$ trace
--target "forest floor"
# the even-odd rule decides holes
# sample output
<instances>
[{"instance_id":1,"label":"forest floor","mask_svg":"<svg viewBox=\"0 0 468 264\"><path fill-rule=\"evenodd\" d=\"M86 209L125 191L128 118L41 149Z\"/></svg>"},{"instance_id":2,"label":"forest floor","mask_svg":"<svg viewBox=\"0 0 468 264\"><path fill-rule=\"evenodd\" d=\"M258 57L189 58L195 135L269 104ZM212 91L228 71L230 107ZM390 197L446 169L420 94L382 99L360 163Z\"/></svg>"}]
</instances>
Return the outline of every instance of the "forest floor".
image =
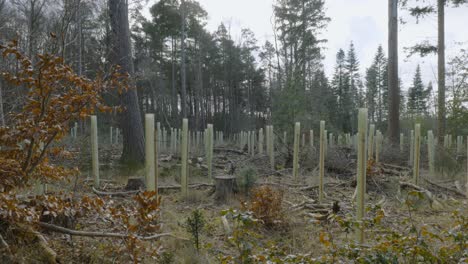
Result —
<instances>
[{"instance_id":1,"label":"forest floor","mask_svg":"<svg viewBox=\"0 0 468 264\"><path fill-rule=\"evenodd\" d=\"M264 155L251 156L238 150L235 146L215 147L213 176L225 175L234 169L234 176L246 168L254 168L256 172L256 186L268 186L282 193L280 224L276 227L256 226L249 241L255 241L253 252L275 245L284 249L287 254L309 254L317 257L326 251L322 233L332 234L331 241L337 244L354 241L354 234L346 232L328 217L333 213L344 218L355 216L356 208L353 198L355 194L355 158L350 150L343 147L330 149L327 157L325 179L325 201L318 203L318 186L317 151L304 151L301 158L300 180L294 181L290 167L290 158L286 154L286 149L276 155L277 171L269 169L269 158ZM208 178L202 155L191 155L189 184L193 185L186 200L181 196L179 188L180 180L180 157L162 153L160 157L160 172L159 183L162 200L160 215L160 232L169 232L175 237L164 237L158 240L145 242L140 250L141 263L221 263L222 257L241 255L238 244L233 239L229 229L235 228L235 223L223 221L221 212L232 208L240 211L243 202L249 202L249 195L239 192L226 202L219 202L214 197L214 187ZM429 194L428 199L419 201L417 207L409 208L406 202L411 187L403 184L411 181L411 169L407 166L404 158L383 155L384 162L377 164L371 163L368 168L366 201L369 206L369 215L373 214L372 207L378 206L384 213L382 226L402 233L407 232L401 224L403 218L418 226L435 224L442 229L449 229L452 223L451 214L456 210L468 216L468 204L457 187L459 176L428 176L428 170L422 169L421 174L422 181L420 185ZM57 254L62 263L128 263L133 261L125 251L129 246L125 240L116 238L83 237L45 231L45 236L51 247ZM132 203L132 195L110 195L98 194L93 190L89 175L89 158L85 152L79 157L77 165L81 168L82 174L75 179L49 187L49 192L60 191L71 193L76 197L100 197L107 203L124 205ZM107 146L100 150L102 181L100 191L110 193L123 192L129 177L143 177L143 171L136 173L124 173L118 166L119 149ZM97 214L75 220L72 228L78 230L109 232L117 232L122 229L104 216ZM201 236L201 249L197 252L185 227L186 220L196 208L202 211L205 223ZM33 250L25 250L24 261L28 263L44 263ZM372 243L373 233L368 232L368 244ZM163 257L151 256L164 251ZM80 149L71 149L79 153Z\"/></svg>"}]
</instances>

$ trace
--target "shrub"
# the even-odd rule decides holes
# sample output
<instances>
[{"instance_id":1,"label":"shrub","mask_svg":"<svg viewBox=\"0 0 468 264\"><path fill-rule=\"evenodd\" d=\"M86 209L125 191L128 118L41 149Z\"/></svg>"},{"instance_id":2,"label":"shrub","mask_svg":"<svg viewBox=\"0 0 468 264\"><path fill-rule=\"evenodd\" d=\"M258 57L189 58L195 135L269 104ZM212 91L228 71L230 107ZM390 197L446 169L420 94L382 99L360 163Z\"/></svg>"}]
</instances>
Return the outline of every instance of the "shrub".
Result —
<instances>
[{"instance_id":1,"label":"shrub","mask_svg":"<svg viewBox=\"0 0 468 264\"><path fill-rule=\"evenodd\" d=\"M259 220L265 227L270 228L274 228L284 226L284 215L282 206L283 198L283 191L274 189L268 186L261 186L252 190L251 198L249 203L243 203L242 205L244 210L252 211L254 217Z\"/></svg>"},{"instance_id":2,"label":"shrub","mask_svg":"<svg viewBox=\"0 0 468 264\"><path fill-rule=\"evenodd\" d=\"M236 180L238 188L244 192L246 194L248 194L251 189L252 188L253 188L257 180L257 170L254 168L250 167L246 167L241 170L237 176Z\"/></svg>"}]
</instances>

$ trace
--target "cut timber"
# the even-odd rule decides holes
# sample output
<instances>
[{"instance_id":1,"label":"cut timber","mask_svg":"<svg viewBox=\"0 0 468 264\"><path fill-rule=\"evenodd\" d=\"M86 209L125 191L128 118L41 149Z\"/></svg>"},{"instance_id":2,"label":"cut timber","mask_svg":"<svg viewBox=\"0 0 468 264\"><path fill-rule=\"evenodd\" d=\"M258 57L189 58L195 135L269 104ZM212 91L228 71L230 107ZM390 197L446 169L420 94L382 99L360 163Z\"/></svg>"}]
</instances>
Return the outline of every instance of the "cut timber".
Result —
<instances>
[{"instance_id":1,"label":"cut timber","mask_svg":"<svg viewBox=\"0 0 468 264\"><path fill-rule=\"evenodd\" d=\"M236 185L236 177L232 176L218 176L214 178L215 180L215 200L218 202L223 202L227 201L231 198L234 193Z\"/></svg>"}]
</instances>

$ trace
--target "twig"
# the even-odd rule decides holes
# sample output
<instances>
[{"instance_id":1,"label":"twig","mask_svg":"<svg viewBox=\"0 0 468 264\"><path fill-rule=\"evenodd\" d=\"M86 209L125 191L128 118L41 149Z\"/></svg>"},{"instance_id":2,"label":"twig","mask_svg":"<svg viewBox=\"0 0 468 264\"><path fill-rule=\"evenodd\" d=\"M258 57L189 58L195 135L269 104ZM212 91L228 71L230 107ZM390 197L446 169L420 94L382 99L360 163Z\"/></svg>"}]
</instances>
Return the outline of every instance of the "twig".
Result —
<instances>
[{"instance_id":1,"label":"twig","mask_svg":"<svg viewBox=\"0 0 468 264\"><path fill-rule=\"evenodd\" d=\"M92 188L93 192L97 194L97 195L108 196L124 196L136 194L140 192L140 190L126 191L112 192L108 192L100 191L93 187Z\"/></svg>"},{"instance_id":2,"label":"twig","mask_svg":"<svg viewBox=\"0 0 468 264\"><path fill-rule=\"evenodd\" d=\"M98 195L109 196L124 196L136 194L140 192L141 192L141 190L123 191L111 192L107 192L98 190L93 187L92 189L94 193ZM189 188L210 187L212 187L215 185L211 184L205 183L200 183L198 184L193 184L189 185ZM179 189L182 187L179 185L172 185L170 186L158 186L158 190L164 190Z\"/></svg>"},{"instance_id":3,"label":"twig","mask_svg":"<svg viewBox=\"0 0 468 264\"><path fill-rule=\"evenodd\" d=\"M12 254L12 253L10 248L8 244L4 239L2 235L0 233L0 247L1 245L0 249L3 248L11 258Z\"/></svg>"},{"instance_id":4,"label":"twig","mask_svg":"<svg viewBox=\"0 0 468 264\"><path fill-rule=\"evenodd\" d=\"M76 236L97 237L120 238L124 239L132 236L128 234L116 233L99 232L87 231L82 231L74 230L55 225L42 222L39 222L39 226L47 230L60 233ZM136 236L138 239L147 241L148 240L155 240L164 237L171 237L183 240L188 240L188 239L175 236L171 233L159 233L161 234L156 234L149 236L143 237L145 236Z\"/></svg>"}]
</instances>

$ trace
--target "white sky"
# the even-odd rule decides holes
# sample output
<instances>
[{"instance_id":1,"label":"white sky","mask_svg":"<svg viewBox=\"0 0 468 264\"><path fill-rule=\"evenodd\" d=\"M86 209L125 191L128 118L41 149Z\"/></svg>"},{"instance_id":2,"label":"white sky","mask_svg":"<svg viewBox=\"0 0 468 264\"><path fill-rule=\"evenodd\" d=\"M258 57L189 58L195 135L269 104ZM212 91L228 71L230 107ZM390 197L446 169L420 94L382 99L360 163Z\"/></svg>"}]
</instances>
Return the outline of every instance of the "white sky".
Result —
<instances>
[{"instance_id":1,"label":"white sky","mask_svg":"<svg viewBox=\"0 0 468 264\"><path fill-rule=\"evenodd\" d=\"M371 63L379 43L387 50L387 12L388 0L326 0L326 15L332 19L321 37L327 39L324 52L325 58L324 63L328 77L332 75L335 59L335 55L339 48L348 49L350 41L354 43L360 63L361 73L364 77L365 70ZM208 13L209 17L207 27L210 31L214 31L222 21L230 26L234 41L239 38L241 28L249 28L255 33L261 47L266 39L272 40L272 30L271 21L273 0L198 0ZM400 77L403 81L405 90L410 85L417 63L421 64L424 83L432 81L436 88L437 63L436 56L431 56L421 59L416 56L407 59L403 49L421 41L426 40L435 42L437 38L437 20L435 16L423 18L418 25L413 18L407 18L404 13L400 12L408 23L399 26L400 62ZM455 54L462 48L468 48L468 6L455 9L449 7L446 12L446 35L447 55L448 59ZM147 6L150 6L158 0L151 0Z\"/></svg>"}]
</instances>

